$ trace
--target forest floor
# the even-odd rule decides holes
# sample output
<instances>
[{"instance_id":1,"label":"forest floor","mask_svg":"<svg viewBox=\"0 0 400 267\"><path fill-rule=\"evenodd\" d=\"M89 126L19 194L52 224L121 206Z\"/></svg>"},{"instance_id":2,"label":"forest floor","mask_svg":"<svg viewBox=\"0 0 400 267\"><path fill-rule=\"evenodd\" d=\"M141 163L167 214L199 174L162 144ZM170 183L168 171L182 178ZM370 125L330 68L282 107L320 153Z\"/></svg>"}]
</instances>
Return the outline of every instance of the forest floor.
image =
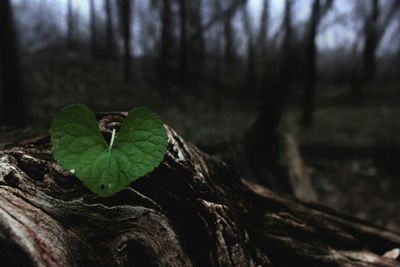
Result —
<instances>
[{"instance_id":1,"label":"forest floor","mask_svg":"<svg viewBox=\"0 0 400 267\"><path fill-rule=\"evenodd\" d=\"M320 205L321 204L331 207L343 213L363 219L375 224L395 231L400 232L400 215L399 211L400 203L400 180L398 176L392 176L379 169L371 159L336 160L320 158L306 158L305 162L311 169L311 173L312 181L319 196Z\"/></svg>"},{"instance_id":2,"label":"forest floor","mask_svg":"<svg viewBox=\"0 0 400 267\"><path fill-rule=\"evenodd\" d=\"M383 89L367 88L365 106L353 106L348 102L349 89L344 86L319 86L318 91L317 108L314 125L309 130L294 126L295 135L298 139L305 162L310 169L313 183L320 198L320 203L338 210L343 213L365 219L371 222L400 232L400 170L399 166L400 160L400 92L399 84L389 84ZM245 99L243 93L234 93L232 97L227 97L231 92L221 88L217 90L205 87L183 88L174 88L168 94L145 83L123 83L120 78L120 73L115 72L118 66L113 64L83 60L68 59L63 61L48 61L30 66L25 74L31 125L36 128L48 129L52 118L60 108L70 103L83 102L96 111L126 110L139 105L150 107L160 115L163 121L175 128L183 137L209 152L217 152L224 149L227 145L239 142L256 117L258 108L254 103ZM298 111L293 110L294 118L298 117Z\"/></svg>"},{"instance_id":3,"label":"forest floor","mask_svg":"<svg viewBox=\"0 0 400 267\"><path fill-rule=\"evenodd\" d=\"M319 195L321 204L332 207L344 213L364 219L384 227L400 232L400 176L400 124L398 119L400 115L400 84L388 84L384 88L370 87L363 106L356 106L346 103L346 88L336 88L325 93L320 93L319 102L313 128L299 130L299 141L302 147L302 153L306 164L310 167L312 180Z\"/></svg>"}]
</instances>

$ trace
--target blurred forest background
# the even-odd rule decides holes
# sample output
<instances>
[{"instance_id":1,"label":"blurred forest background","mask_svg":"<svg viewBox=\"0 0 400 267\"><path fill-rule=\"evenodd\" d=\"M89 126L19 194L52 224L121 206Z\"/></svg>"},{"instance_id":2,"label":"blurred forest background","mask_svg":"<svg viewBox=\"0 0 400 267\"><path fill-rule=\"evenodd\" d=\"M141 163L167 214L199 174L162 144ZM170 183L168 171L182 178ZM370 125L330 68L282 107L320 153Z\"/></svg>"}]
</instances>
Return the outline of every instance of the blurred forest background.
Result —
<instances>
[{"instance_id":1,"label":"blurred forest background","mask_svg":"<svg viewBox=\"0 0 400 267\"><path fill-rule=\"evenodd\" d=\"M1 119L5 126L47 130L55 114L64 106L71 103L83 102L96 111L126 111L136 106L149 106L185 138L207 152L223 157L244 174L280 191L296 195L296 180L310 182L318 197L318 202L400 232L400 167L400 17L400 0L114 0L0 0Z\"/></svg>"}]
</instances>

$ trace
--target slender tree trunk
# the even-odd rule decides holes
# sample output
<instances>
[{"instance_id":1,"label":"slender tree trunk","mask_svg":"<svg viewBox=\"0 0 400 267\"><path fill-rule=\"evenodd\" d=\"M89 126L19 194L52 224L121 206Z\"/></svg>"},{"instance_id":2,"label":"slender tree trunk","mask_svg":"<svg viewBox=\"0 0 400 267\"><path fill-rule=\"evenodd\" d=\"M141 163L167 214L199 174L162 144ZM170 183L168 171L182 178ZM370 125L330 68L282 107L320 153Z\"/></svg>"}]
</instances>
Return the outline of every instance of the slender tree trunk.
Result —
<instances>
[{"instance_id":1,"label":"slender tree trunk","mask_svg":"<svg viewBox=\"0 0 400 267\"><path fill-rule=\"evenodd\" d=\"M132 10L131 9L132 1L130 0L121 0L119 3L120 15L121 25L123 40L123 49L124 53L123 57L124 65L124 77L125 81L128 81L132 79L132 75L131 64L132 60L131 53L131 37L132 39L131 30L131 14Z\"/></svg>"},{"instance_id":2,"label":"slender tree trunk","mask_svg":"<svg viewBox=\"0 0 400 267\"><path fill-rule=\"evenodd\" d=\"M291 74L292 36L292 0L286 0L283 24L284 37L281 49L281 61L279 69L279 78L272 84L268 85L264 93L260 113L252 127L250 128L244 141L244 145L252 171L248 176L274 190L290 194L294 194L294 189L290 183L289 179L285 174L284 168L280 162L280 156L282 152L281 141L281 137L277 130L281 122L291 91L290 81L292 76Z\"/></svg>"},{"instance_id":3,"label":"slender tree trunk","mask_svg":"<svg viewBox=\"0 0 400 267\"><path fill-rule=\"evenodd\" d=\"M67 3L67 50L69 51L73 51L75 47L74 46L74 28L73 15L73 11L72 0L68 0Z\"/></svg>"},{"instance_id":4,"label":"slender tree trunk","mask_svg":"<svg viewBox=\"0 0 400 267\"><path fill-rule=\"evenodd\" d=\"M106 29L106 54L107 58L111 59L114 57L115 51L114 52L115 47L113 29L113 23L111 5L111 1L109 0L104 0L104 9L106 16L106 25L105 23Z\"/></svg>"},{"instance_id":5,"label":"slender tree trunk","mask_svg":"<svg viewBox=\"0 0 400 267\"><path fill-rule=\"evenodd\" d=\"M308 127L312 125L314 113L315 103L316 72L317 72L316 67L316 38L317 30L319 22L320 14L320 0L314 0L311 13L310 22L307 39L307 65L305 85L303 99L303 104L302 125Z\"/></svg>"},{"instance_id":6,"label":"slender tree trunk","mask_svg":"<svg viewBox=\"0 0 400 267\"><path fill-rule=\"evenodd\" d=\"M96 58L97 54L97 50L96 35L97 35L96 30L96 13L94 0L89 0L90 8L90 47L92 58Z\"/></svg>"},{"instance_id":7,"label":"slender tree trunk","mask_svg":"<svg viewBox=\"0 0 400 267\"><path fill-rule=\"evenodd\" d=\"M9 0L2 0L0 3L0 35L1 39L0 44L0 57L1 79L1 101L2 119L4 124L17 127L24 127L26 120L26 109L23 88L21 78L20 62L16 32L13 17L12 7Z\"/></svg>"},{"instance_id":8,"label":"slender tree trunk","mask_svg":"<svg viewBox=\"0 0 400 267\"><path fill-rule=\"evenodd\" d=\"M376 72L376 60L375 56L378 42L377 38L378 34L377 31L378 31L379 7L379 0L369 0L372 1L372 10L369 18L366 23L366 35L364 51L364 80L369 81L373 80L375 76Z\"/></svg>"},{"instance_id":9,"label":"slender tree trunk","mask_svg":"<svg viewBox=\"0 0 400 267\"><path fill-rule=\"evenodd\" d=\"M283 81L287 82L288 80L292 78L291 71L291 66L290 62L292 59L292 17L293 9L292 11L293 4L293 0L286 0L284 18L284 25L283 23L285 33L281 52L282 62L282 68L280 80Z\"/></svg>"},{"instance_id":10,"label":"slender tree trunk","mask_svg":"<svg viewBox=\"0 0 400 267\"><path fill-rule=\"evenodd\" d=\"M253 85L254 87L256 77L255 72L255 62L254 58L255 56L254 49L255 51L254 42L254 34L253 34L249 16L247 7L244 7L243 12L243 18L244 28L246 32L247 38L247 76L246 78L250 93L253 89Z\"/></svg>"},{"instance_id":11,"label":"slender tree trunk","mask_svg":"<svg viewBox=\"0 0 400 267\"><path fill-rule=\"evenodd\" d=\"M225 64L228 69L232 66L234 60L233 45L233 31L232 18L234 14L233 11L227 14L224 18L224 52ZM231 1L233 0L229 0L229 3L233 2Z\"/></svg>"},{"instance_id":12,"label":"slender tree trunk","mask_svg":"<svg viewBox=\"0 0 400 267\"><path fill-rule=\"evenodd\" d=\"M199 68L200 72L202 67L205 61L205 55L206 57L205 50L205 38L204 33L202 30L198 35L193 44L195 49L194 50L194 62L200 69ZM196 29L201 29L202 27L202 13L203 15L202 6L202 1L200 0L192 0L192 5L193 27Z\"/></svg>"},{"instance_id":13,"label":"slender tree trunk","mask_svg":"<svg viewBox=\"0 0 400 267\"><path fill-rule=\"evenodd\" d=\"M171 0L163 0L162 3L162 10L161 19L162 23L161 28L162 26L161 33L161 42L160 63L160 74L163 80L167 79L169 75L169 65L171 57L172 35L172 19Z\"/></svg>"},{"instance_id":14,"label":"slender tree trunk","mask_svg":"<svg viewBox=\"0 0 400 267\"><path fill-rule=\"evenodd\" d=\"M219 13L218 14L214 14L209 20L201 24L199 28L195 28L193 32L190 35L188 39L191 41L194 39L198 38L199 35L204 33L205 32L206 32L217 23L222 20L224 20L224 18L230 14L234 15L237 11L247 3L247 0L236 0L232 2L229 2L232 4L230 5Z\"/></svg>"},{"instance_id":15,"label":"slender tree trunk","mask_svg":"<svg viewBox=\"0 0 400 267\"><path fill-rule=\"evenodd\" d=\"M215 27L216 32L214 41L215 45L215 52L214 57L213 57L215 62L214 65L214 72L216 78L217 76L217 80L220 81L222 73L222 69L224 64L223 61L223 41L221 37L223 33L223 27L219 22ZM221 2L218 0L214 0L213 3L213 16L215 17L223 13L221 5Z\"/></svg>"},{"instance_id":16,"label":"slender tree trunk","mask_svg":"<svg viewBox=\"0 0 400 267\"><path fill-rule=\"evenodd\" d=\"M360 75L357 75L357 79L353 84L353 99L356 104L362 104L364 99L364 88L367 83L373 81L375 77L376 71L376 60L375 56L379 38L378 37L378 22L380 13L379 10L379 0L369 0L371 4L371 13L367 17L364 24L364 39L363 62L362 71Z\"/></svg>"},{"instance_id":17,"label":"slender tree trunk","mask_svg":"<svg viewBox=\"0 0 400 267\"><path fill-rule=\"evenodd\" d=\"M267 50L269 26L269 10L270 0L263 0L263 5L262 14L260 18L260 27L258 35L258 49L260 53L260 56L265 60L266 60L267 54Z\"/></svg>"},{"instance_id":18,"label":"slender tree trunk","mask_svg":"<svg viewBox=\"0 0 400 267\"><path fill-rule=\"evenodd\" d=\"M187 8L186 1L188 0L179 0L179 4L180 24L180 53L179 66L182 78L183 77L184 78L186 74L187 68L187 16Z\"/></svg>"},{"instance_id":19,"label":"slender tree trunk","mask_svg":"<svg viewBox=\"0 0 400 267\"><path fill-rule=\"evenodd\" d=\"M255 56L254 49L255 51L253 40L251 37L248 41L247 48L247 76L246 80L249 87L250 92L253 92L256 80L255 67Z\"/></svg>"}]
</instances>

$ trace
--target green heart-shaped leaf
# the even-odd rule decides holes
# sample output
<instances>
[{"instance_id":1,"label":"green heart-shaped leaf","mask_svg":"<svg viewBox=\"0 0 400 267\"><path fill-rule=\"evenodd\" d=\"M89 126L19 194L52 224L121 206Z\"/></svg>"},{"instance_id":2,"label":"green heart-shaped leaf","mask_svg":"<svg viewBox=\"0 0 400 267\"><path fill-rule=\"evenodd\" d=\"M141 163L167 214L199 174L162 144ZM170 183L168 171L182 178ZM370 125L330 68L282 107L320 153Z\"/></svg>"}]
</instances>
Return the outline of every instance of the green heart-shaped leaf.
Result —
<instances>
[{"instance_id":1,"label":"green heart-shaped leaf","mask_svg":"<svg viewBox=\"0 0 400 267\"><path fill-rule=\"evenodd\" d=\"M106 141L99 130L98 125L93 112L82 104L66 106L56 117L53 121L51 129L52 152L56 160L66 169L73 173L93 192L100 196L105 197L113 195L129 185L133 181L145 175L155 169L163 159L168 144L166 131L161 121L152 111L143 107L135 108L129 112L127 117L123 122L114 143L114 131L110 146Z\"/></svg>"}]
</instances>

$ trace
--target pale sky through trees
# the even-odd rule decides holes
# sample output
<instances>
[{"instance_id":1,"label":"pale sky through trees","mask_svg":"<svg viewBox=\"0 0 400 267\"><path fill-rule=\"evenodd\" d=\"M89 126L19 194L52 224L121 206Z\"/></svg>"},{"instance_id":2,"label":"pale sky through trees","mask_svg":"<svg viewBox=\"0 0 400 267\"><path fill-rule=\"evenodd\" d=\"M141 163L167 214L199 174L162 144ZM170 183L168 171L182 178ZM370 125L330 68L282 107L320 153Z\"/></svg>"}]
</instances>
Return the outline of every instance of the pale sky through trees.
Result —
<instances>
[{"instance_id":1,"label":"pale sky through trees","mask_svg":"<svg viewBox=\"0 0 400 267\"><path fill-rule=\"evenodd\" d=\"M317 39L318 50L333 49L340 47L351 49L356 41L356 37L360 27L354 19L354 5L357 0L336 0L332 10L321 23ZM25 10L33 11L45 5L51 7L46 10L53 13L48 16L57 18L55 23L61 28L65 30L66 25L65 21L67 0L13 0L14 4L28 5L30 7ZM271 0L271 22L269 31L270 35L275 35L280 29L281 21L285 0ZM304 24L308 21L313 0L296 0L294 8L294 20L295 24L300 23ZM81 0L72 0L75 12L79 13L79 20L78 24L81 32L88 32L89 1ZM252 13L253 28L258 29L263 0L249 0L248 4ZM380 50L397 49L398 44L390 46L390 36L383 39ZM135 37L140 31L140 21L136 15L138 8L134 8L134 24L133 31ZM32 24L29 18L36 19L34 14L44 16L39 12L33 12L30 17L29 14L24 14L24 18L18 18L23 21L28 27ZM99 17L103 16L103 0L95 0L96 9ZM240 35L244 31L240 22L241 16L237 15L236 31ZM148 4L148 0L135 0L135 6ZM141 53L139 46L132 44L133 50L136 55ZM390 35L393 32L389 30L386 35ZM243 50L239 46L238 51Z\"/></svg>"}]
</instances>

